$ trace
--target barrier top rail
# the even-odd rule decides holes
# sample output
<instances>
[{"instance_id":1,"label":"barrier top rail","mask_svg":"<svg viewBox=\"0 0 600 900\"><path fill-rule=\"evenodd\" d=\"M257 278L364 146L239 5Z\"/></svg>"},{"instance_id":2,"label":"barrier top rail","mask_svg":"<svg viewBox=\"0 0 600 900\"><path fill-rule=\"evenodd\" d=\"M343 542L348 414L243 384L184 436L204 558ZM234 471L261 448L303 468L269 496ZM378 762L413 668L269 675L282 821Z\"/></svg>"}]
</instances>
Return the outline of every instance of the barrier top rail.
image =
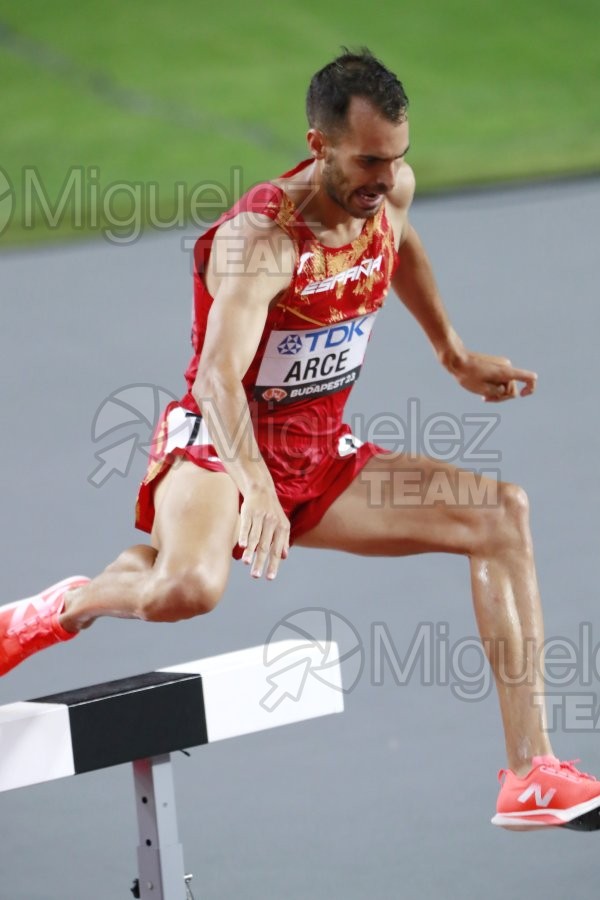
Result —
<instances>
[{"instance_id":1,"label":"barrier top rail","mask_svg":"<svg viewBox=\"0 0 600 900\"><path fill-rule=\"evenodd\" d=\"M341 675L336 643L287 640L249 648L121 679L0 707L0 792L137 760L343 711Z\"/></svg>"}]
</instances>

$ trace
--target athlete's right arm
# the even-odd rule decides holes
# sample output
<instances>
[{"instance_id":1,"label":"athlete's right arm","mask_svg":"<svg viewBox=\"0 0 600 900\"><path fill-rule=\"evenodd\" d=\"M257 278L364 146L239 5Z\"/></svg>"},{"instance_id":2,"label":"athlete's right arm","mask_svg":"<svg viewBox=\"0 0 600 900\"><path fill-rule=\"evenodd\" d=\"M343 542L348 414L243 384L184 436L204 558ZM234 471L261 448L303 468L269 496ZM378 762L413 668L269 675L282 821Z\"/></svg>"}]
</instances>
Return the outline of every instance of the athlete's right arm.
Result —
<instances>
[{"instance_id":1,"label":"athlete's right arm","mask_svg":"<svg viewBox=\"0 0 600 900\"><path fill-rule=\"evenodd\" d=\"M205 277L206 285L213 298L193 394L200 407L212 441L222 462L243 497L238 543L244 548L243 561L252 565L251 574L259 578L267 561L266 577L272 579L276 576L279 563L288 553L290 524L278 500L272 478L257 445L242 380L256 353L271 303L289 284L295 261L293 242L267 216L242 214L220 227L215 237Z\"/></svg>"}]
</instances>

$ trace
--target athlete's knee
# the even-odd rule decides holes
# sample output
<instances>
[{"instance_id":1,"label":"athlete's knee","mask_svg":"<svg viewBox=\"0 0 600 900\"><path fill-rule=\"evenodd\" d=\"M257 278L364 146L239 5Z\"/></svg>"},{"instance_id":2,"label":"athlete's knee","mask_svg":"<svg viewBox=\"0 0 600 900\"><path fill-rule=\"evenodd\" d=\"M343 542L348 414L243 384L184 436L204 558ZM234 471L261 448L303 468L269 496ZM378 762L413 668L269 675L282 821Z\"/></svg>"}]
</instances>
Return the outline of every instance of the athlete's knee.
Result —
<instances>
[{"instance_id":1,"label":"athlete's knee","mask_svg":"<svg viewBox=\"0 0 600 900\"><path fill-rule=\"evenodd\" d=\"M495 502L485 510L478 531L480 544L487 551L497 551L515 548L522 550L529 550L531 545L529 526L529 501L526 491L519 485L508 482L498 482L495 494Z\"/></svg>"},{"instance_id":2,"label":"athlete's knee","mask_svg":"<svg viewBox=\"0 0 600 900\"><path fill-rule=\"evenodd\" d=\"M176 572L157 572L150 585L143 603L140 617L147 621L164 622L173 622L208 613L216 607L224 591L225 582L217 577L205 566L196 565Z\"/></svg>"},{"instance_id":3,"label":"athlete's knee","mask_svg":"<svg viewBox=\"0 0 600 900\"><path fill-rule=\"evenodd\" d=\"M500 486L501 490L499 492L502 510L504 517L514 525L519 526L528 523L529 517L529 499L525 490L517 484L501 482Z\"/></svg>"}]
</instances>

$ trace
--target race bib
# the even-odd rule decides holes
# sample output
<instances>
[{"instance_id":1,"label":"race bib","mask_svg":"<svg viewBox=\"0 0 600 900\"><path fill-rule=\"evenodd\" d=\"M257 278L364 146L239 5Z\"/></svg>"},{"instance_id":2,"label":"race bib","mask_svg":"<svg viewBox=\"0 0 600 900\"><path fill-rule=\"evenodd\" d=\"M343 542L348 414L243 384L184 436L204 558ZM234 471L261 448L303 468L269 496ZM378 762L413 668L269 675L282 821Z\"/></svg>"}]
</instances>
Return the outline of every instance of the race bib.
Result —
<instances>
[{"instance_id":1,"label":"race bib","mask_svg":"<svg viewBox=\"0 0 600 900\"><path fill-rule=\"evenodd\" d=\"M369 338L377 312L308 331L273 331L269 337L257 377L254 392L255 399L283 404L334 393L352 385L358 378L365 354Z\"/></svg>"}]
</instances>

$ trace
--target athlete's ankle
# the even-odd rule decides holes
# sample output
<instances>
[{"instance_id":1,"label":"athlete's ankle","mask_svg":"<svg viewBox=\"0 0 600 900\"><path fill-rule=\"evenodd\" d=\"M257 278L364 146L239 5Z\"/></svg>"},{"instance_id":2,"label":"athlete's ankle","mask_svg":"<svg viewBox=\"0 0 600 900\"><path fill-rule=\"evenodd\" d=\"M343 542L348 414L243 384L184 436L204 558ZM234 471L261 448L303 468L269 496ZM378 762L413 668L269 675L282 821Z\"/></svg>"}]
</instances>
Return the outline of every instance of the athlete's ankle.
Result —
<instances>
[{"instance_id":1,"label":"athlete's ankle","mask_svg":"<svg viewBox=\"0 0 600 900\"><path fill-rule=\"evenodd\" d=\"M555 757L550 746L540 748L530 756L524 757L510 758L508 762L508 768L518 777L522 778L528 775L532 770L534 762L534 758L545 757Z\"/></svg>"},{"instance_id":2,"label":"athlete's ankle","mask_svg":"<svg viewBox=\"0 0 600 900\"><path fill-rule=\"evenodd\" d=\"M84 628L92 624L93 619L86 622L82 617L81 613L77 613L77 602L82 591L86 586L72 588L65 593L63 600L63 608L58 618L59 625L66 631L72 633L77 633Z\"/></svg>"},{"instance_id":3,"label":"athlete's ankle","mask_svg":"<svg viewBox=\"0 0 600 900\"><path fill-rule=\"evenodd\" d=\"M522 761L516 765L509 765L510 770L518 777L521 778L525 777L532 769L532 761L531 759L527 761Z\"/></svg>"}]
</instances>

